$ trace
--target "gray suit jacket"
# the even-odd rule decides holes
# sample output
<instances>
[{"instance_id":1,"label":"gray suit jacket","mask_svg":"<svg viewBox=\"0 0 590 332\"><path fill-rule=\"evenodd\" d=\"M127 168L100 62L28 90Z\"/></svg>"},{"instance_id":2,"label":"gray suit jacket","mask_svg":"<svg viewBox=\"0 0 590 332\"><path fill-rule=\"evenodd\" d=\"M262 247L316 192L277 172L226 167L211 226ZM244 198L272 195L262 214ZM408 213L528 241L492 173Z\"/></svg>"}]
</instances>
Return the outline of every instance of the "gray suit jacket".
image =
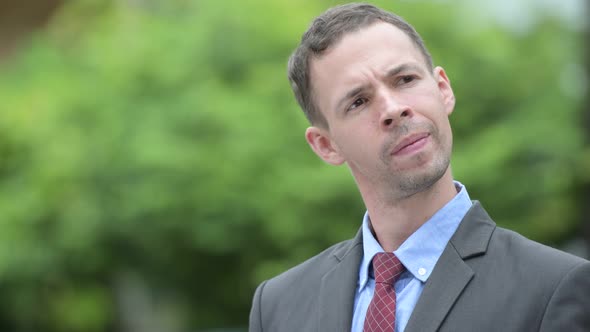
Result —
<instances>
[{"instance_id":1,"label":"gray suit jacket","mask_svg":"<svg viewBox=\"0 0 590 332\"><path fill-rule=\"evenodd\" d=\"M590 262L529 240L513 232L497 227L479 203L475 202L446 247L427 282L405 329L409 332L447 331L451 332L518 331L590 331ZM335 245L316 256L270 280L263 282L256 291L250 316L250 331L280 332L329 331L350 331L360 261L363 254L361 231L355 238Z\"/></svg>"}]
</instances>

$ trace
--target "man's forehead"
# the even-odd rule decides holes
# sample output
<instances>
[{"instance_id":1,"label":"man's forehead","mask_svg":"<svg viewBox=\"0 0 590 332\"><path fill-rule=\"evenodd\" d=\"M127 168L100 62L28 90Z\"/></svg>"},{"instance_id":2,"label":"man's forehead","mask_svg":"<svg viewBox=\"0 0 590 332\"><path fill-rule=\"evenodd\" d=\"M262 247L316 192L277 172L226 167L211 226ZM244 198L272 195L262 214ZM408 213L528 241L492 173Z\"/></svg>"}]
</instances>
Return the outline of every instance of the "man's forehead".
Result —
<instances>
[{"instance_id":1,"label":"man's forehead","mask_svg":"<svg viewBox=\"0 0 590 332\"><path fill-rule=\"evenodd\" d=\"M340 76L347 70L346 66L350 64L377 59L382 60L383 64L389 67L394 66L399 62L411 62L413 61L423 63L423 57L418 48L404 32L391 24L383 22L378 22L345 35L337 42L322 53L311 58L309 64L310 84L318 80L316 79L333 79L332 75L336 75ZM391 68L382 68L388 70ZM323 77L329 75L332 77Z\"/></svg>"},{"instance_id":2,"label":"man's forehead","mask_svg":"<svg viewBox=\"0 0 590 332\"><path fill-rule=\"evenodd\" d=\"M406 33L391 24L380 21L367 26L347 33L342 36L332 45L320 54L316 54L309 59L310 71L325 66L327 62L330 62L335 59L344 60L348 59L352 61L358 60L356 56L362 54L365 48L372 47L383 44L387 45L390 49L382 51L390 51L392 52L408 50L419 55L420 52L418 48Z\"/></svg>"}]
</instances>

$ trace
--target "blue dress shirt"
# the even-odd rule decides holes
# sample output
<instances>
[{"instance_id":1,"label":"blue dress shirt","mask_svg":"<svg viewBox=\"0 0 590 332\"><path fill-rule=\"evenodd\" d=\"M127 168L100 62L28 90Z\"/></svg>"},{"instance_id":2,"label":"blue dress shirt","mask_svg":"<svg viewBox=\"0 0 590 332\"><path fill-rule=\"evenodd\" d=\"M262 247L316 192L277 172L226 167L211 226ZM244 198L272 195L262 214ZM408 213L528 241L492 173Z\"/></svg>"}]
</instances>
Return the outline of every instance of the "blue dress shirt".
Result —
<instances>
[{"instance_id":1,"label":"blue dress shirt","mask_svg":"<svg viewBox=\"0 0 590 332\"><path fill-rule=\"evenodd\" d=\"M396 316L395 331L400 332L404 330L426 282L444 249L472 204L465 187L461 183L454 181L458 194L419 228L394 252L398 258L407 269L401 276L395 284L396 296ZM362 226L363 246L364 253L359 270L358 282L355 297L352 327L352 332L362 332L366 313L374 292L375 284L372 272L371 261L375 254L384 251L371 232L369 227L370 219L367 211L364 217Z\"/></svg>"}]
</instances>

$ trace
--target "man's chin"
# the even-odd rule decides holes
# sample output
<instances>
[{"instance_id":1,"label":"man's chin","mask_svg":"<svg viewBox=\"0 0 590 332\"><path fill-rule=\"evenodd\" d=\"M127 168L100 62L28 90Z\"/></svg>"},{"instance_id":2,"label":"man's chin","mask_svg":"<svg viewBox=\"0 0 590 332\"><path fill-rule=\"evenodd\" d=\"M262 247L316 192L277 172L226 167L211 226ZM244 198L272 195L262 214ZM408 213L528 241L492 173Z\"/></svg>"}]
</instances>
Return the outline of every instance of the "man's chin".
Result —
<instances>
[{"instance_id":1,"label":"man's chin","mask_svg":"<svg viewBox=\"0 0 590 332\"><path fill-rule=\"evenodd\" d=\"M417 167L408 169L399 174L397 181L397 186L400 191L408 195L412 195L431 189L444 175L448 167L439 167L433 168Z\"/></svg>"}]
</instances>

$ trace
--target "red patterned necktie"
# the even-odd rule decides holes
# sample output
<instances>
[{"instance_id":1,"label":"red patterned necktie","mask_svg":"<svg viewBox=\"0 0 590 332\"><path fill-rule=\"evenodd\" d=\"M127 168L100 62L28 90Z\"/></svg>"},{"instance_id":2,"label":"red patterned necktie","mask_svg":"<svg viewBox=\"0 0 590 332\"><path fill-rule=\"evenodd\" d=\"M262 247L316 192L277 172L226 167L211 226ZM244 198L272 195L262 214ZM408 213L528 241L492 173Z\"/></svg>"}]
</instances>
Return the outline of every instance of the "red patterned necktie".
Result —
<instances>
[{"instance_id":1,"label":"red patterned necktie","mask_svg":"<svg viewBox=\"0 0 590 332\"><path fill-rule=\"evenodd\" d=\"M404 267L394 253L379 253L374 256L372 261L375 278L375 289L373 297L369 305L365 318L363 332L395 332L395 326L396 296L394 285L396 281L404 270Z\"/></svg>"}]
</instances>

